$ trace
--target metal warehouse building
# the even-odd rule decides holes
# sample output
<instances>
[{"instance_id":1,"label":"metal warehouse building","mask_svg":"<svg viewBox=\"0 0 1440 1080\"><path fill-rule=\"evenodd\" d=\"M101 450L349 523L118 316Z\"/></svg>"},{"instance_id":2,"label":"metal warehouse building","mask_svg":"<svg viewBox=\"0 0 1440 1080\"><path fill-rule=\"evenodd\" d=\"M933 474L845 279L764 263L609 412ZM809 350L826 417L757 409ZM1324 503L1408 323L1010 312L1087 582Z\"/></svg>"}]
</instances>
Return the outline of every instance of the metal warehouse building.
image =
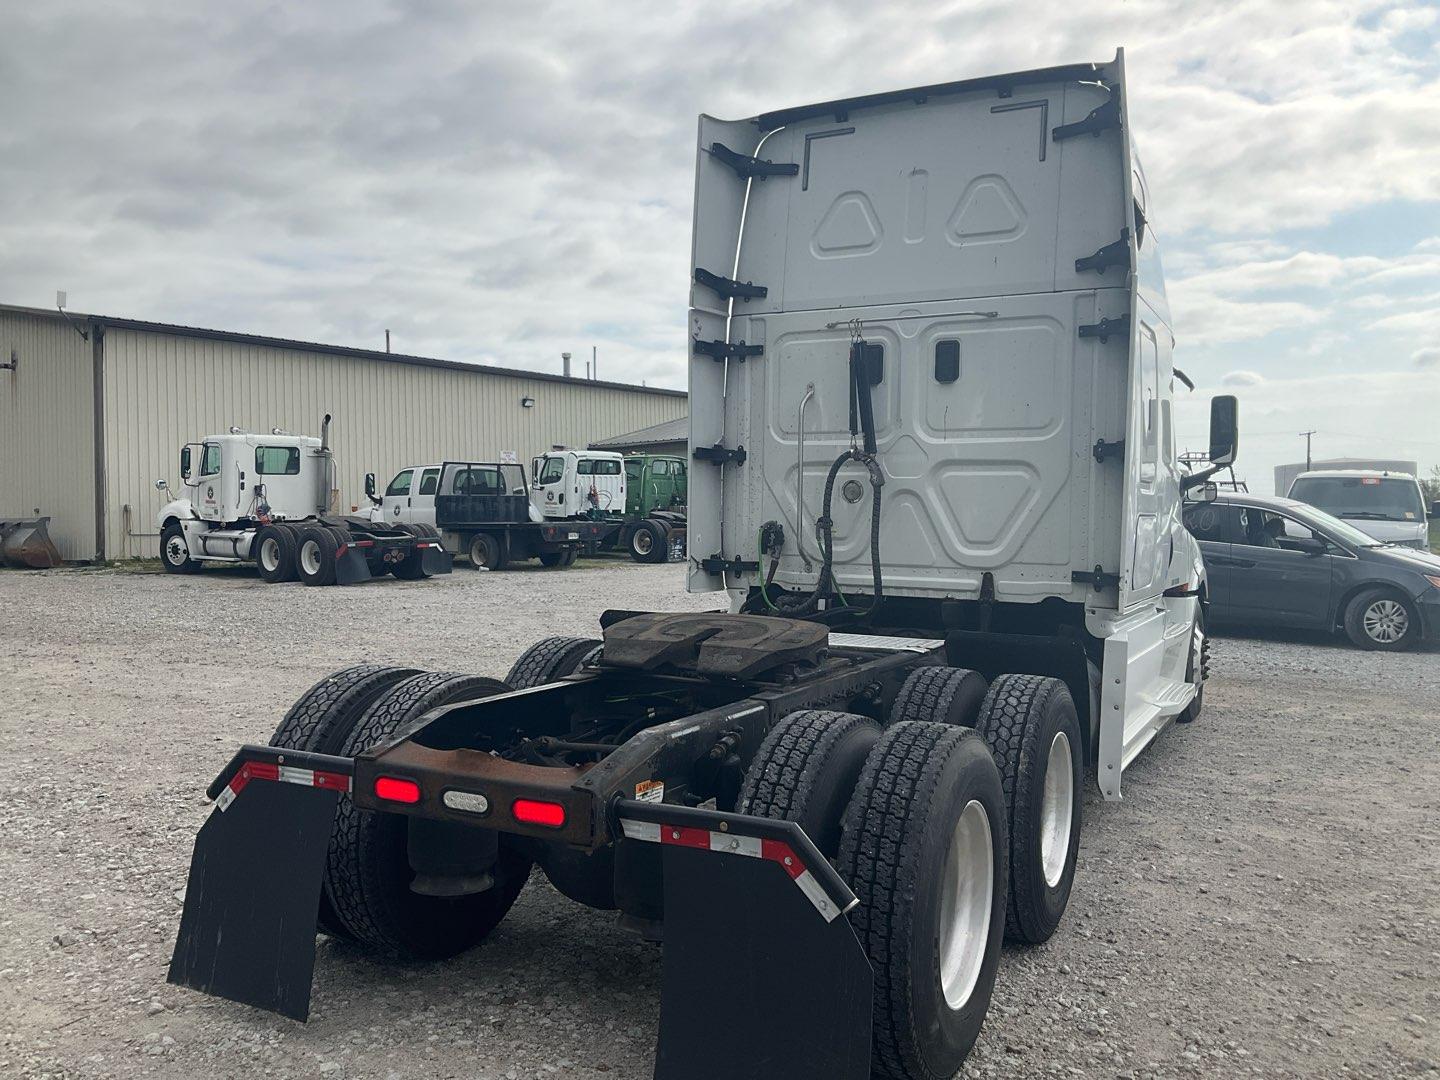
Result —
<instances>
[{"instance_id":1,"label":"metal warehouse building","mask_svg":"<svg viewBox=\"0 0 1440 1080\"><path fill-rule=\"evenodd\" d=\"M50 534L67 561L154 556L158 549L154 516L164 499L153 483L163 476L179 489L178 451L183 444L236 427L267 433L272 427L317 436L324 413L333 414L332 440L339 469L341 511L363 502L363 474L373 470L382 484L403 465L446 459L496 460L511 451L524 463L556 443L575 446L682 417L688 409L684 392L172 325L0 305L0 518L50 515Z\"/></svg>"}]
</instances>

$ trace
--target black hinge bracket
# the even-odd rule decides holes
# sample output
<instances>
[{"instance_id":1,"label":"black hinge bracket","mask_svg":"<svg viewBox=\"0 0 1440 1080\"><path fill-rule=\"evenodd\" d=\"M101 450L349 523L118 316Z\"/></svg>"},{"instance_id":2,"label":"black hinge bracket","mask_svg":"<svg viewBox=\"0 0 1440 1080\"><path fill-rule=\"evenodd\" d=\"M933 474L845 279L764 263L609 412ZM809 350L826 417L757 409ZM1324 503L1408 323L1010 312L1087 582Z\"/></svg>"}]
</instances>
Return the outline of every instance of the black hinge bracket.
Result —
<instances>
[{"instance_id":1,"label":"black hinge bracket","mask_svg":"<svg viewBox=\"0 0 1440 1080\"><path fill-rule=\"evenodd\" d=\"M758 286L750 282L739 282L698 267L694 269L694 281L724 297L745 300L764 298L768 295L768 287Z\"/></svg>"},{"instance_id":2,"label":"black hinge bracket","mask_svg":"<svg viewBox=\"0 0 1440 1080\"><path fill-rule=\"evenodd\" d=\"M1093 448L1092 453L1096 462L1102 463L1112 456L1120 457L1124 455L1125 439L1108 442L1102 438L1097 440Z\"/></svg>"},{"instance_id":3,"label":"black hinge bracket","mask_svg":"<svg viewBox=\"0 0 1440 1080\"><path fill-rule=\"evenodd\" d=\"M758 177L761 181L771 176L793 176L799 174L799 165L795 163L777 163L767 160L763 160L733 151L719 142L711 143L709 151L718 160L732 168L742 178Z\"/></svg>"},{"instance_id":4,"label":"black hinge bracket","mask_svg":"<svg viewBox=\"0 0 1440 1080\"><path fill-rule=\"evenodd\" d=\"M1091 571L1072 571L1071 577L1072 583L1082 583L1091 584L1095 592L1099 592L1108 586L1118 587L1120 579L1118 574L1104 572L1102 566L1098 565Z\"/></svg>"},{"instance_id":5,"label":"black hinge bracket","mask_svg":"<svg viewBox=\"0 0 1440 1080\"><path fill-rule=\"evenodd\" d=\"M736 360L743 362L750 357L763 355L764 346L759 344L748 345L744 342L732 343L719 340L704 341L699 339L693 339L692 346L695 354L708 356L717 361Z\"/></svg>"},{"instance_id":6,"label":"black hinge bracket","mask_svg":"<svg viewBox=\"0 0 1440 1080\"><path fill-rule=\"evenodd\" d=\"M1097 324L1081 324L1078 328L1078 337L1083 338L1098 338L1102 344L1107 342L1110 336L1117 336L1123 333L1128 336L1130 321L1130 317L1128 313L1112 318L1102 318Z\"/></svg>"},{"instance_id":7,"label":"black hinge bracket","mask_svg":"<svg viewBox=\"0 0 1440 1080\"><path fill-rule=\"evenodd\" d=\"M717 554L700 560L700 567L705 573L712 574L758 572L760 565L758 561L744 560L737 556L728 560L721 555Z\"/></svg>"},{"instance_id":8,"label":"black hinge bracket","mask_svg":"<svg viewBox=\"0 0 1440 1080\"><path fill-rule=\"evenodd\" d=\"M692 451L692 459L699 461L719 465L733 463L737 465L743 465L748 456L742 444L733 449L727 448L721 442L712 446L707 447L703 446L697 447Z\"/></svg>"},{"instance_id":9,"label":"black hinge bracket","mask_svg":"<svg viewBox=\"0 0 1440 1080\"><path fill-rule=\"evenodd\" d=\"M1098 136L1103 130L1120 127L1120 107L1118 89L1114 87L1107 87L1110 95L1109 99L1091 111L1084 119L1068 124L1058 126L1052 130L1052 141L1058 141L1086 134Z\"/></svg>"},{"instance_id":10,"label":"black hinge bracket","mask_svg":"<svg viewBox=\"0 0 1440 1080\"><path fill-rule=\"evenodd\" d=\"M1080 273L1093 270L1103 275L1109 266L1124 266L1127 270L1131 267L1129 245L1130 230L1126 228L1121 230L1120 239L1099 249L1092 254L1075 261L1075 272Z\"/></svg>"}]
</instances>

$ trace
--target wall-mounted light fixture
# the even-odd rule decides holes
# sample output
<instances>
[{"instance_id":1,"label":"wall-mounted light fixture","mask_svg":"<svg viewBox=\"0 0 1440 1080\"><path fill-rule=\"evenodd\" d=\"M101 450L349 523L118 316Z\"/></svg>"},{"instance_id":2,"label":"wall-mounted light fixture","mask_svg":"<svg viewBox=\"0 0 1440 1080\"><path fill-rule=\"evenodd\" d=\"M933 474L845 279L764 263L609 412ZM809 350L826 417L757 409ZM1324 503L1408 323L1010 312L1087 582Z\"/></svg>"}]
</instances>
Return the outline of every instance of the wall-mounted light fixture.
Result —
<instances>
[{"instance_id":1,"label":"wall-mounted light fixture","mask_svg":"<svg viewBox=\"0 0 1440 1080\"><path fill-rule=\"evenodd\" d=\"M521 404L523 408L531 408L535 407L536 402L533 397L526 396L521 398L520 404Z\"/></svg>"},{"instance_id":2,"label":"wall-mounted light fixture","mask_svg":"<svg viewBox=\"0 0 1440 1080\"><path fill-rule=\"evenodd\" d=\"M12 347L10 354L10 358L8 363L0 364L0 370L18 371L18 353L16 349Z\"/></svg>"}]
</instances>

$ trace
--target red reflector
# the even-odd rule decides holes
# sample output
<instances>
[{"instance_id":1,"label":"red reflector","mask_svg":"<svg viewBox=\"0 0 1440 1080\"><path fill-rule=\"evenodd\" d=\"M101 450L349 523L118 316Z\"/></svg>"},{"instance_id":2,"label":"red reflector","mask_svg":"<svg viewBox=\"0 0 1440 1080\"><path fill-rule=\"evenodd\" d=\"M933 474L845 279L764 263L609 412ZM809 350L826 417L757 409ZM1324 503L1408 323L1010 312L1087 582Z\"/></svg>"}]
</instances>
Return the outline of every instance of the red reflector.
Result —
<instances>
[{"instance_id":1,"label":"red reflector","mask_svg":"<svg viewBox=\"0 0 1440 1080\"><path fill-rule=\"evenodd\" d=\"M562 804L544 801L519 799L512 804L513 817L519 822L559 828L565 821L565 810Z\"/></svg>"},{"instance_id":2,"label":"red reflector","mask_svg":"<svg viewBox=\"0 0 1440 1080\"><path fill-rule=\"evenodd\" d=\"M381 776L375 780L373 790L378 799L409 804L419 803L421 795L419 784L407 779Z\"/></svg>"}]
</instances>

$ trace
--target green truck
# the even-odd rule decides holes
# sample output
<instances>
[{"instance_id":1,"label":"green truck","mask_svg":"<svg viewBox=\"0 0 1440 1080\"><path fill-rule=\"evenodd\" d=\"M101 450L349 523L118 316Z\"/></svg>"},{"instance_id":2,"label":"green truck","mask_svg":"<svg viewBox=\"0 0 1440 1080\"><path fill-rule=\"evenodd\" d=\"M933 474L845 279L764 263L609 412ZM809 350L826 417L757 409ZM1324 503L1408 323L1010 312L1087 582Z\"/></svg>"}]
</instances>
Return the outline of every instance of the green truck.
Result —
<instances>
[{"instance_id":1,"label":"green truck","mask_svg":"<svg viewBox=\"0 0 1440 1080\"><path fill-rule=\"evenodd\" d=\"M634 454L625 456L626 496L624 520L611 542L616 546L623 545L634 560L644 562L664 562L668 557L683 558L685 551L687 496L687 462L683 457L662 455Z\"/></svg>"}]
</instances>

